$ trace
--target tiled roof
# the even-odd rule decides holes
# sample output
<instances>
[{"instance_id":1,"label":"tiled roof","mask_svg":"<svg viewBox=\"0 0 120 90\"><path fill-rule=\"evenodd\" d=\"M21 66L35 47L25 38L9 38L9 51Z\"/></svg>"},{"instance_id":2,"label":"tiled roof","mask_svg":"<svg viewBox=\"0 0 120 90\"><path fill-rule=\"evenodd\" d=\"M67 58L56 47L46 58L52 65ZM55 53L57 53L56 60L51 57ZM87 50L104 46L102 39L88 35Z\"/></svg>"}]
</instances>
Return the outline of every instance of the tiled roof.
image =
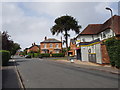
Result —
<instances>
[{"instance_id":1,"label":"tiled roof","mask_svg":"<svg viewBox=\"0 0 120 90\"><path fill-rule=\"evenodd\" d=\"M30 49L35 46L38 46L36 47L40 48L40 45L33 45L28 49Z\"/></svg>"},{"instance_id":2,"label":"tiled roof","mask_svg":"<svg viewBox=\"0 0 120 90\"><path fill-rule=\"evenodd\" d=\"M47 39L40 43L60 43L62 42L53 38L48 38L50 39Z\"/></svg>"},{"instance_id":3,"label":"tiled roof","mask_svg":"<svg viewBox=\"0 0 120 90\"><path fill-rule=\"evenodd\" d=\"M102 26L102 24L90 24L79 34L81 35L85 35L88 34L86 35L91 34L97 34L100 30Z\"/></svg>"},{"instance_id":4,"label":"tiled roof","mask_svg":"<svg viewBox=\"0 0 120 90\"><path fill-rule=\"evenodd\" d=\"M114 16L106 21L105 23L101 24L90 24L78 35L86 35L93 34L97 34L107 29L111 29L110 28L114 31L116 35L120 35L120 16L114 15ZM111 26L111 19L113 20L113 24Z\"/></svg>"}]
</instances>

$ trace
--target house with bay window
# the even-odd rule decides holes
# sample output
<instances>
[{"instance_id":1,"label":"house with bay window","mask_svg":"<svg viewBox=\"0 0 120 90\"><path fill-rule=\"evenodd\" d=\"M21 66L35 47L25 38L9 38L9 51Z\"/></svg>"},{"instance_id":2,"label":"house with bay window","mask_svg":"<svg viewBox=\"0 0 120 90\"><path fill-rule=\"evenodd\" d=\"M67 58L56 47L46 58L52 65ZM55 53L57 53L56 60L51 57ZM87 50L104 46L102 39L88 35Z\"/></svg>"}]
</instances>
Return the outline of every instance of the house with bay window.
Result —
<instances>
[{"instance_id":1,"label":"house with bay window","mask_svg":"<svg viewBox=\"0 0 120 90\"><path fill-rule=\"evenodd\" d=\"M56 40L58 39L50 38L47 39L47 37L45 37L44 42L43 40L40 44L41 48L40 46L40 52L43 53L51 53L49 54L56 53L62 53L62 41Z\"/></svg>"}]
</instances>

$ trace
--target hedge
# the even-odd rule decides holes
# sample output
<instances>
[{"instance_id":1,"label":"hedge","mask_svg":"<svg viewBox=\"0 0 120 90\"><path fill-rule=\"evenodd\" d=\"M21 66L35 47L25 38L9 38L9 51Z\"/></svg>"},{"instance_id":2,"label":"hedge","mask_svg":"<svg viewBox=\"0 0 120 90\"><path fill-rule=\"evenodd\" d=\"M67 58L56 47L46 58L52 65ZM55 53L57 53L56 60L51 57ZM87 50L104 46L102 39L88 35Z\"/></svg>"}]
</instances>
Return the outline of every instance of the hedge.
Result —
<instances>
[{"instance_id":1,"label":"hedge","mask_svg":"<svg viewBox=\"0 0 120 90\"><path fill-rule=\"evenodd\" d=\"M42 57L50 57L50 54L48 53L44 53L40 54Z\"/></svg>"},{"instance_id":2,"label":"hedge","mask_svg":"<svg viewBox=\"0 0 120 90\"><path fill-rule=\"evenodd\" d=\"M56 53L51 55L53 56L51 57L64 57L66 55L63 53Z\"/></svg>"},{"instance_id":3,"label":"hedge","mask_svg":"<svg viewBox=\"0 0 120 90\"><path fill-rule=\"evenodd\" d=\"M0 55L2 55L2 64L3 66L8 64L8 62L10 58L10 52L6 50L0 50Z\"/></svg>"},{"instance_id":4,"label":"hedge","mask_svg":"<svg viewBox=\"0 0 120 90\"><path fill-rule=\"evenodd\" d=\"M34 58L35 56L35 58L39 57L40 53L29 53L26 55L29 55Z\"/></svg>"},{"instance_id":5,"label":"hedge","mask_svg":"<svg viewBox=\"0 0 120 90\"><path fill-rule=\"evenodd\" d=\"M117 67L115 68L120 68L120 57L119 59L120 55L120 40L116 40L115 38L111 38L107 40L106 39L105 43L107 47L107 49L110 59L110 63L111 65Z\"/></svg>"},{"instance_id":6,"label":"hedge","mask_svg":"<svg viewBox=\"0 0 120 90\"><path fill-rule=\"evenodd\" d=\"M34 53L34 57L36 58L39 57L40 53Z\"/></svg>"}]
</instances>

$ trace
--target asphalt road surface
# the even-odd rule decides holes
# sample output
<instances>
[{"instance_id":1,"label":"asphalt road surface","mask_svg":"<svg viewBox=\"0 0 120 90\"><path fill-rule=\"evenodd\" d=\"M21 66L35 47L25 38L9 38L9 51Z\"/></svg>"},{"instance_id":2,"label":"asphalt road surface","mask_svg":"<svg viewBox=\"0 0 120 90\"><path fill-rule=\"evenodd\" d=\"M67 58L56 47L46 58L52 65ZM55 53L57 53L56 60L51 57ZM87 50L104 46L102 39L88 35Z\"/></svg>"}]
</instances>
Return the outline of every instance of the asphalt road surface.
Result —
<instances>
[{"instance_id":1,"label":"asphalt road surface","mask_svg":"<svg viewBox=\"0 0 120 90\"><path fill-rule=\"evenodd\" d=\"M23 84L25 85L25 88L118 88L118 76L117 74L113 74L106 72L99 71L86 69L80 68L74 66L63 64L57 62L51 61L47 59L41 59L33 58L35 59L17 58L19 59L15 59L17 64L17 67L23 80Z\"/></svg>"}]
</instances>

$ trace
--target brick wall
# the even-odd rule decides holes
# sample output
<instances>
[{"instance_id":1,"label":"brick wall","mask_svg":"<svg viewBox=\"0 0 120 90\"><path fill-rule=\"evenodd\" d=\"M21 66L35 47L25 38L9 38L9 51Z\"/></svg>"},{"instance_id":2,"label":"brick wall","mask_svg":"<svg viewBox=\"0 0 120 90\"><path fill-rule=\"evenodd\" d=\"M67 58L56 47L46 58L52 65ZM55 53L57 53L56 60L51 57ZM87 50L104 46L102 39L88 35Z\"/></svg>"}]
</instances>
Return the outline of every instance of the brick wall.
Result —
<instances>
[{"instance_id":1,"label":"brick wall","mask_svg":"<svg viewBox=\"0 0 120 90\"><path fill-rule=\"evenodd\" d=\"M41 53L44 53L44 51L42 51L42 49L48 49L48 53L57 53L55 49L59 49L63 50L62 49L62 43L46 43L41 43L41 49L40 47ZM46 44L46 48L43 46ZM58 44L58 48L56 46L56 44ZM50 44L53 46L51 47L50 48ZM61 53L61 51L57 52L60 53Z\"/></svg>"}]
</instances>

